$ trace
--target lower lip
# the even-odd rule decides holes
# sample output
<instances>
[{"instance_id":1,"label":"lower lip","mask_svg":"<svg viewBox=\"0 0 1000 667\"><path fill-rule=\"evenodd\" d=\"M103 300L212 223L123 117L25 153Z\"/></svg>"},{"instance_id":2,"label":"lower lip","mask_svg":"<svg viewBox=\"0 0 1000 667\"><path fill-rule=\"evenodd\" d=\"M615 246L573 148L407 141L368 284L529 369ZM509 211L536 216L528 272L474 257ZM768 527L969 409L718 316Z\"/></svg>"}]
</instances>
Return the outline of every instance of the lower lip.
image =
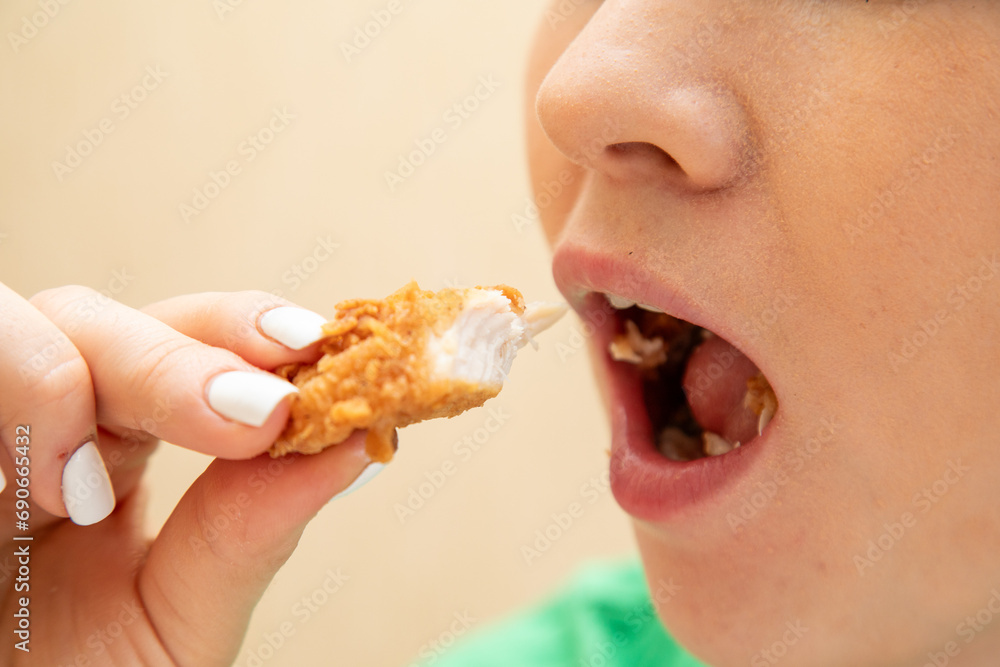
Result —
<instances>
[{"instance_id":1,"label":"lower lip","mask_svg":"<svg viewBox=\"0 0 1000 667\"><path fill-rule=\"evenodd\" d=\"M591 323L603 322L602 326L596 326L593 341L599 347L598 356L604 360L604 371L610 399L612 428L610 479L612 491L619 505L629 514L638 519L659 523L679 520L707 502L711 498L721 496L752 467L753 463L766 448L770 429L747 445L720 456L707 457L687 462L676 462L661 455L653 442L652 430L644 404L638 370L610 359L606 351L615 333L614 319L608 316L609 306L601 294L588 295L584 317Z\"/></svg>"}]
</instances>

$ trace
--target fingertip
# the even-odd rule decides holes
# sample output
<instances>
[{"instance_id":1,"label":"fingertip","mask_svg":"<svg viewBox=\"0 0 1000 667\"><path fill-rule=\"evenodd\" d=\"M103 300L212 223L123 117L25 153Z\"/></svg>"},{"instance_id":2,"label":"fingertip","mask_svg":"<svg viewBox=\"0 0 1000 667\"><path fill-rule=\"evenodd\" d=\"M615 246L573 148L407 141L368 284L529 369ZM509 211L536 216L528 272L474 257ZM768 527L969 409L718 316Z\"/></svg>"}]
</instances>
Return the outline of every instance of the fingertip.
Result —
<instances>
[{"instance_id":1,"label":"fingertip","mask_svg":"<svg viewBox=\"0 0 1000 667\"><path fill-rule=\"evenodd\" d=\"M258 319L258 328L263 335L295 351L302 350L324 338L323 325L328 321L321 314L296 306L280 306L264 312Z\"/></svg>"},{"instance_id":2,"label":"fingertip","mask_svg":"<svg viewBox=\"0 0 1000 667\"><path fill-rule=\"evenodd\" d=\"M261 427L267 422L289 396L298 392L297 386L275 375L263 372L241 371L229 371L217 375L209 381L206 391L207 402L216 413L225 418L252 427Z\"/></svg>"},{"instance_id":3,"label":"fingertip","mask_svg":"<svg viewBox=\"0 0 1000 667\"><path fill-rule=\"evenodd\" d=\"M61 489L64 504L71 520L79 526L88 526L98 523L111 514L115 507L115 493L103 459L95 442L91 440L80 447L71 455L63 469Z\"/></svg>"}]
</instances>

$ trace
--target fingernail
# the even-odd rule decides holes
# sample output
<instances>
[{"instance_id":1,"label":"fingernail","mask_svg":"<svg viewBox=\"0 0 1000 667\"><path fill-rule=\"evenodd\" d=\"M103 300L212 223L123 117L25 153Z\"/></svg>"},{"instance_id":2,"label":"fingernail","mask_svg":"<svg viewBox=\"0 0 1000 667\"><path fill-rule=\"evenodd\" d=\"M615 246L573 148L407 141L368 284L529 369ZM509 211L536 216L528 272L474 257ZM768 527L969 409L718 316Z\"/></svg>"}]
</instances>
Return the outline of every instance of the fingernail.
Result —
<instances>
[{"instance_id":1,"label":"fingernail","mask_svg":"<svg viewBox=\"0 0 1000 667\"><path fill-rule=\"evenodd\" d=\"M112 512L115 506L115 498L113 488L101 455L95 443L88 442L77 450L66 463L62 476L62 493L64 503L72 521L78 525L85 526L100 522Z\"/></svg>"},{"instance_id":2,"label":"fingernail","mask_svg":"<svg viewBox=\"0 0 1000 667\"><path fill-rule=\"evenodd\" d=\"M345 489L333 497L331 501L341 498L350 494L359 489L370 481L380 472L384 469L386 464L382 463L374 462L368 465L354 481Z\"/></svg>"},{"instance_id":3,"label":"fingernail","mask_svg":"<svg viewBox=\"0 0 1000 667\"><path fill-rule=\"evenodd\" d=\"M294 350L300 350L320 340L324 337L322 329L327 320L317 313L298 307L283 306L275 308L264 313L259 320L259 328L265 335Z\"/></svg>"},{"instance_id":4,"label":"fingernail","mask_svg":"<svg viewBox=\"0 0 1000 667\"><path fill-rule=\"evenodd\" d=\"M280 401L289 395L299 391L294 385L274 375L261 372L233 371L218 375L210 383L207 393L208 404L219 414L235 421L251 426L258 427L265 423Z\"/></svg>"}]
</instances>

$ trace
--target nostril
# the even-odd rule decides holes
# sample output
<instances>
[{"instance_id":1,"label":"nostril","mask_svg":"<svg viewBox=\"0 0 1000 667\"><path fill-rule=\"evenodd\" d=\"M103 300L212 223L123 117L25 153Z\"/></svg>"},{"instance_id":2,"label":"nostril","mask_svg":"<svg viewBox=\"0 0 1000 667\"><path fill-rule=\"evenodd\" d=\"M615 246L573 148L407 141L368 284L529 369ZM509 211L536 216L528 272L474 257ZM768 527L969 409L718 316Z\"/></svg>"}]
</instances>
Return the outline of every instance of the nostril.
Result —
<instances>
[{"instance_id":1,"label":"nostril","mask_svg":"<svg viewBox=\"0 0 1000 667\"><path fill-rule=\"evenodd\" d=\"M607 149L610 156L622 159L629 159L644 160L652 163L661 168L680 169L679 163L668 153L660 147L648 142L623 142L609 145Z\"/></svg>"}]
</instances>

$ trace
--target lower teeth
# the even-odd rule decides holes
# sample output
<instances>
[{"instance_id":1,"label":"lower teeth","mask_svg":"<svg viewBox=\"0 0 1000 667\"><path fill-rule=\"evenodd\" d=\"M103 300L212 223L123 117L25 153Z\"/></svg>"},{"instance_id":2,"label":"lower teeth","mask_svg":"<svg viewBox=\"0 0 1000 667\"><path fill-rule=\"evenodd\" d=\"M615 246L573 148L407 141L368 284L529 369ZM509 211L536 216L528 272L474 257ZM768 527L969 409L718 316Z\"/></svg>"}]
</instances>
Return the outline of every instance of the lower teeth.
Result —
<instances>
[{"instance_id":1,"label":"lower teeth","mask_svg":"<svg viewBox=\"0 0 1000 667\"><path fill-rule=\"evenodd\" d=\"M676 427L666 427L660 433L657 439L657 448L665 457L675 461L682 462L690 461L705 457L720 456L740 447L740 443L732 443L718 434L708 431L703 431L700 438L688 434Z\"/></svg>"},{"instance_id":2,"label":"lower teeth","mask_svg":"<svg viewBox=\"0 0 1000 667\"><path fill-rule=\"evenodd\" d=\"M688 434L676 427L667 427L659 432L657 439L657 447L661 454L667 458L678 462L690 461L700 458L704 455L703 445L697 437Z\"/></svg>"},{"instance_id":3,"label":"lower teeth","mask_svg":"<svg viewBox=\"0 0 1000 667\"><path fill-rule=\"evenodd\" d=\"M728 453L740 445L739 443L733 444L720 435L705 430L702 435L704 453L708 456L718 456Z\"/></svg>"}]
</instances>

